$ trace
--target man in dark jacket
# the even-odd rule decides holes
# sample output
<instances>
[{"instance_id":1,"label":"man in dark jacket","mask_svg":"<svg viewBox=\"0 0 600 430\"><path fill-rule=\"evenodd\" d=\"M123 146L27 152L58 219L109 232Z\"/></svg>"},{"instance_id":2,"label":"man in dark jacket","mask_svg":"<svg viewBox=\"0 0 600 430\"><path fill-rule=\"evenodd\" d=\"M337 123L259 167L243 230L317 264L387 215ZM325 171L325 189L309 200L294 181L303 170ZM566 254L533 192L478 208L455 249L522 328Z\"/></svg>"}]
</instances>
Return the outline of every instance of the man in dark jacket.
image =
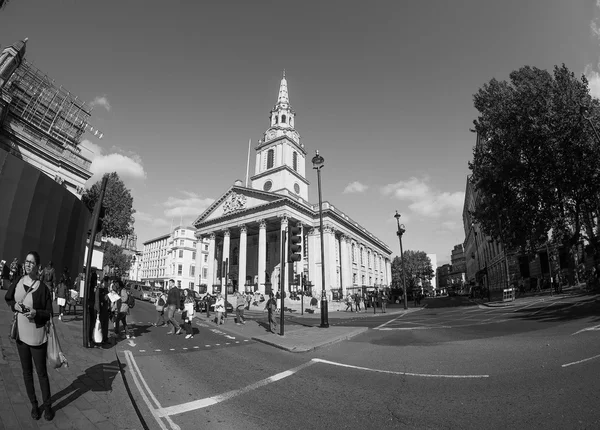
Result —
<instances>
[{"instance_id":1,"label":"man in dark jacket","mask_svg":"<svg viewBox=\"0 0 600 430\"><path fill-rule=\"evenodd\" d=\"M181 297L180 293L179 288L175 286L175 282L172 278L169 281L169 289L167 299L167 325L170 323L174 328L166 334L180 334L182 330L178 322L174 318L176 310L180 307L181 301Z\"/></svg>"}]
</instances>

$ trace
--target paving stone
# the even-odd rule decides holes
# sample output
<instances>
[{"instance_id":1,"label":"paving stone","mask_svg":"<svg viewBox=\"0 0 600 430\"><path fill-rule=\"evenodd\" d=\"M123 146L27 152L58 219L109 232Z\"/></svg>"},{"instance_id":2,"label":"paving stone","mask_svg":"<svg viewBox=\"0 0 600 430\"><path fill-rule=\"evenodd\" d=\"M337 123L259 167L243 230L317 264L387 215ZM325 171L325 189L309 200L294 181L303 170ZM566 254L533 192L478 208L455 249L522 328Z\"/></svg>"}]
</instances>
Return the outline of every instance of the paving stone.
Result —
<instances>
[{"instance_id":1,"label":"paving stone","mask_svg":"<svg viewBox=\"0 0 600 430\"><path fill-rule=\"evenodd\" d=\"M96 424L105 421L107 421L108 417L104 414L102 414L95 409L90 409L88 410L82 410L82 412L91 422Z\"/></svg>"},{"instance_id":2,"label":"paving stone","mask_svg":"<svg viewBox=\"0 0 600 430\"><path fill-rule=\"evenodd\" d=\"M21 425L21 429L28 430L34 430L38 427L35 422L31 417L31 406L22 404L20 405L13 405L13 410L15 415L19 421L20 425Z\"/></svg>"},{"instance_id":3,"label":"paving stone","mask_svg":"<svg viewBox=\"0 0 600 430\"><path fill-rule=\"evenodd\" d=\"M21 427L18 419L11 407L11 409L6 411L1 415L0 416L0 420L6 429L14 430L21 429Z\"/></svg>"},{"instance_id":4,"label":"paving stone","mask_svg":"<svg viewBox=\"0 0 600 430\"><path fill-rule=\"evenodd\" d=\"M75 406L82 411L87 410L93 409L95 407L89 403L84 397L80 396L74 400L71 404Z\"/></svg>"}]
</instances>

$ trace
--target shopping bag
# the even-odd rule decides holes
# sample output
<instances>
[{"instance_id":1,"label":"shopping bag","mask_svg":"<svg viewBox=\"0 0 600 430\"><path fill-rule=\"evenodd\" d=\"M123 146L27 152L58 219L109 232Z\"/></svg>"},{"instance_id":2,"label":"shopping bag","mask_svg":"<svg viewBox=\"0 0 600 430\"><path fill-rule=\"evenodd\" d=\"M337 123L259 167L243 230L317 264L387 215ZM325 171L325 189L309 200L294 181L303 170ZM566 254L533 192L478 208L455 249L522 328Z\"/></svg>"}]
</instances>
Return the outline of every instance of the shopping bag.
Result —
<instances>
[{"instance_id":1,"label":"shopping bag","mask_svg":"<svg viewBox=\"0 0 600 430\"><path fill-rule=\"evenodd\" d=\"M17 340L18 338L18 321L17 312L15 312L13 318L10 328L10 339L13 340Z\"/></svg>"},{"instance_id":2,"label":"shopping bag","mask_svg":"<svg viewBox=\"0 0 600 430\"><path fill-rule=\"evenodd\" d=\"M98 315L95 325L93 335L94 342L98 344L102 343L103 338L102 333L100 320Z\"/></svg>"},{"instance_id":3,"label":"shopping bag","mask_svg":"<svg viewBox=\"0 0 600 430\"><path fill-rule=\"evenodd\" d=\"M57 334L52 319L49 320L48 327L48 335L47 358L50 366L57 369L64 365L68 368L68 362L66 358L61 349Z\"/></svg>"}]
</instances>

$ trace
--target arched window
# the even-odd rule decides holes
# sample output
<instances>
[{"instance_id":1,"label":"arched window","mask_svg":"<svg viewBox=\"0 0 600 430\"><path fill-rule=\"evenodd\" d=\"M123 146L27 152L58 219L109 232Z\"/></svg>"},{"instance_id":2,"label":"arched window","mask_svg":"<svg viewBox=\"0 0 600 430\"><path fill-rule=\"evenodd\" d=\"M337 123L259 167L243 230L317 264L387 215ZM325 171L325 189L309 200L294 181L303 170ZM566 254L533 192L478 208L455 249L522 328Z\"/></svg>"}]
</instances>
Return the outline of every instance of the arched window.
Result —
<instances>
[{"instance_id":1,"label":"arched window","mask_svg":"<svg viewBox=\"0 0 600 430\"><path fill-rule=\"evenodd\" d=\"M278 118L276 115L274 118L274 123L277 124L278 124Z\"/></svg>"},{"instance_id":2,"label":"arched window","mask_svg":"<svg viewBox=\"0 0 600 430\"><path fill-rule=\"evenodd\" d=\"M298 157L297 152L294 151L293 154L293 168L296 172L298 169Z\"/></svg>"},{"instance_id":3,"label":"arched window","mask_svg":"<svg viewBox=\"0 0 600 430\"><path fill-rule=\"evenodd\" d=\"M267 153L267 169L273 168L274 162L274 151L273 149L269 149Z\"/></svg>"},{"instance_id":4,"label":"arched window","mask_svg":"<svg viewBox=\"0 0 600 430\"><path fill-rule=\"evenodd\" d=\"M281 123L286 123L286 115L282 115L281 119Z\"/></svg>"},{"instance_id":5,"label":"arched window","mask_svg":"<svg viewBox=\"0 0 600 430\"><path fill-rule=\"evenodd\" d=\"M356 245L352 244L352 262L355 262L356 258L356 253L355 246Z\"/></svg>"}]
</instances>

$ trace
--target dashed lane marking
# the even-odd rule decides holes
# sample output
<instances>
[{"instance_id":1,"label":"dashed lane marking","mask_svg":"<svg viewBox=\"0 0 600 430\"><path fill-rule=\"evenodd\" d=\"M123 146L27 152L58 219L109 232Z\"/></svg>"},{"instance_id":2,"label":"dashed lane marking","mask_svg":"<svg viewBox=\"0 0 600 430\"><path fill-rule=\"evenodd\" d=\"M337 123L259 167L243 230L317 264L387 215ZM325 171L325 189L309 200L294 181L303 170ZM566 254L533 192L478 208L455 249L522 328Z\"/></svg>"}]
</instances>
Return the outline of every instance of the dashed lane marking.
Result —
<instances>
[{"instance_id":1,"label":"dashed lane marking","mask_svg":"<svg viewBox=\"0 0 600 430\"><path fill-rule=\"evenodd\" d=\"M600 325L596 325L596 326L587 327L580 330L574 333L571 334L574 335L588 331L596 331L600 330Z\"/></svg>"}]
</instances>

